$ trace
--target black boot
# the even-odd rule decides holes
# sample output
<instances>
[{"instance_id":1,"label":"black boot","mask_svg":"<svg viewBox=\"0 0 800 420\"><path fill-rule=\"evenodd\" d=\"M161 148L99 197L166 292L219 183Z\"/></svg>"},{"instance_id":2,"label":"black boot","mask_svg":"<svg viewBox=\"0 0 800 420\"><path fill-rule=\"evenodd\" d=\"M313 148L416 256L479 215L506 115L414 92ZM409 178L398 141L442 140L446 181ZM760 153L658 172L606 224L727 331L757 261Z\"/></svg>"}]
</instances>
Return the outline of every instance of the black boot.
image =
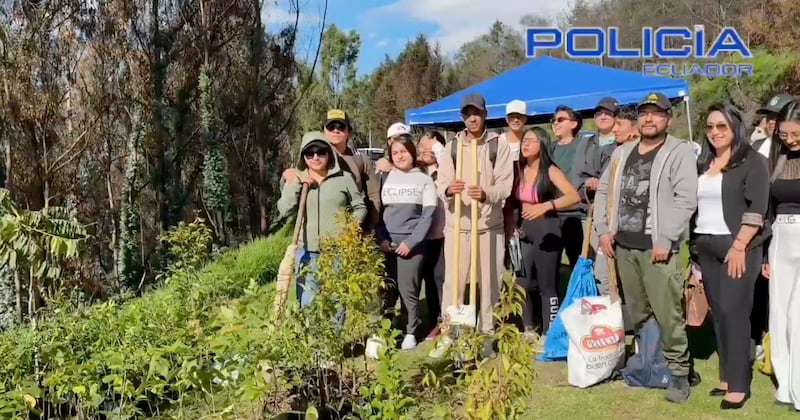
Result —
<instances>
[{"instance_id":1,"label":"black boot","mask_svg":"<svg viewBox=\"0 0 800 420\"><path fill-rule=\"evenodd\" d=\"M691 390L688 378L688 376L673 376L671 378L670 384L666 391L665 397L668 401L676 403L685 403L689 398Z\"/></svg>"}]
</instances>

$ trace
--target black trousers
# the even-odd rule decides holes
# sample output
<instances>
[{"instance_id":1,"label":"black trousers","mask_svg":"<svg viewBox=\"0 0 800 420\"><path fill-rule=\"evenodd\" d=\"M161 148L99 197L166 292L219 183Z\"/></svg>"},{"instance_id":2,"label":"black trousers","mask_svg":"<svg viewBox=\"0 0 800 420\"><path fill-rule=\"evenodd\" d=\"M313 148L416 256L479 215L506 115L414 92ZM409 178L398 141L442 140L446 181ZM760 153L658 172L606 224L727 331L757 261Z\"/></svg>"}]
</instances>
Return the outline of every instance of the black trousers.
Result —
<instances>
[{"instance_id":1,"label":"black trousers","mask_svg":"<svg viewBox=\"0 0 800 420\"><path fill-rule=\"evenodd\" d=\"M526 292L526 298L523 307L522 321L526 330L533 328L535 303L534 299L541 297L542 324L542 332L546 333L559 308L558 285L561 254L564 248L561 236L561 220L556 217L546 217L522 222L520 243L524 270L521 276L517 276L517 282Z\"/></svg>"},{"instance_id":2,"label":"black trousers","mask_svg":"<svg viewBox=\"0 0 800 420\"><path fill-rule=\"evenodd\" d=\"M563 215L559 215L560 223L560 228L561 238L563 238L565 252L569 261L570 269L574 267L580 255L582 249L584 232L583 225L584 220L581 216Z\"/></svg>"},{"instance_id":3,"label":"black trousers","mask_svg":"<svg viewBox=\"0 0 800 420\"><path fill-rule=\"evenodd\" d=\"M399 294L401 302L401 310L406 313L407 319L405 333L414 335L421 322L418 307L420 292L421 271L424 254L424 248L412 253L406 257L402 257L394 253L386 253L386 260L387 282L390 282L389 286L390 294L384 302L384 308L387 312L393 310Z\"/></svg>"},{"instance_id":4,"label":"black trousers","mask_svg":"<svg viewBox=\"0 0 800 420\"><path fill-rule=\"evenodd\" d=\"M751 313L753 304L755 282L760 272L763 256L761 247L746 251L745 264L745 273L741 278L735 279L729 276L725 258L734 241L732 235L699 235L696 240L698 255L704 286L709 300L717 344L719 363L720 381L728 383L728 392L749 392L752 379L752 366L750 358Z\"/></svg>"},{"instance_id":5,"label":"black trousers","mask_svg":"<svg viewBox=\"0 0 800 420\"><path fill-rule=\"evenodd\" d=\"M442 291L445 274L444 259L442 255L443 251L444 238L427 240L425 246L421 277L424 283L426 298L426 303L430 320L435 324L441 315L441 309Z\"/></svg>"}]
</instances>

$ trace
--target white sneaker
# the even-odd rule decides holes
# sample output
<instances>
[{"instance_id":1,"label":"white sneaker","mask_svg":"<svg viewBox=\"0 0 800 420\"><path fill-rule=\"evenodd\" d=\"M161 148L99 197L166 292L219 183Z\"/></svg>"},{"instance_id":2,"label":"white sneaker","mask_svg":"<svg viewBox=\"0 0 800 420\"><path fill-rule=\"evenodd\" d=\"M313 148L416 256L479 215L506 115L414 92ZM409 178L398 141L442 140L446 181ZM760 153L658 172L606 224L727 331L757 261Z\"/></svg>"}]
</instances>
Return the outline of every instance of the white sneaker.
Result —
<instances>
[{"instance_id":1,"label":"white sneaker","mask_svg":"<svg viewBox=\"0 0 800 420\"><path fill-rule=\"evenodd\" d=\"M415 336L412 334L406 334L403 341L401 345L401 349L404 350L409 350L413 349L417 346L417 342Z\"/></svg>"},{"instance_id":2,"label":"white sneaker","mask_svg":"<svg viewBox=\"0 0 800 420\"><path fill-rule=\"evenodd\" d=\"M439 336L441 337L436 346L428 355L429 358L434 359L440 359L444 356L446 352L453 343L453 341L450 337L444 336Z\"/></svg>"},{"instance_id":3,"label":"white sneaker","mask_svg":"<svg viewBox=\"0 0 800 420\"><path fill-rule=\"evenodd\" d=\"M365 351L365 356L372 359L378 359L379 351L385 344L384 340L378 335L374 335L367 340Z\"/></svg>"}]
</instances>

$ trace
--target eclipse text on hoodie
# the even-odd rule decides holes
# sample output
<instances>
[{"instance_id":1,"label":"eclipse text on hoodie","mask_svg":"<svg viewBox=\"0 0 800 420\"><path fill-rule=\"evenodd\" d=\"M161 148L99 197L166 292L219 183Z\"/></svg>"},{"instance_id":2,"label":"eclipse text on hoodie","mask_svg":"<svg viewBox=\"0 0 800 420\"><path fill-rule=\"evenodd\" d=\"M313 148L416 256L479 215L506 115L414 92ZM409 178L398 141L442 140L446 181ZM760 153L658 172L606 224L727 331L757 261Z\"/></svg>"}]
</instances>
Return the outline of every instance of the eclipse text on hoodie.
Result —
<instances>
[{"instance_id":1,"label":"eclipse text on hoodie","mask_svg":"<svg viewBox=\"0 0 800 420\"><path fill-rule=\"evenodd\" d=\"M387 174L381 190L381 201L383 206L382 223L378 231L378 238L380 242L387 240L391 242L394 237L404 237L397 243L405 242L406 246L411 250L424 241L432 225L433 219L437 206L437 196L434 182L429 175L417 168L414 168L407 172L395 169Z\"/></svg>"}]
</instances>

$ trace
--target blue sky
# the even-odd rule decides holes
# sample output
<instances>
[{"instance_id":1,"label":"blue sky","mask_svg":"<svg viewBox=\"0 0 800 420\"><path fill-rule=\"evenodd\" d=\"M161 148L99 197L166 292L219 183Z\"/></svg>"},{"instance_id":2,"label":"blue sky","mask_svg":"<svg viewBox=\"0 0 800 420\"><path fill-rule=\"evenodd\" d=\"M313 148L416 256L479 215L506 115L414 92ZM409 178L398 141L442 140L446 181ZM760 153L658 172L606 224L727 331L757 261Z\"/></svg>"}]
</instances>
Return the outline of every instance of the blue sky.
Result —
<instances>
[{"instance_id":1,"label":"blue sky","mask_svg":"<svg viewBox=\"0 0 800 420\"><path fill-rule=\"evenodd\" d=\"M361 34L362 45L358 64L359 74L369 73L378 66L385 56L396 57L408 41L415 38L421 32L427 34L431 40L440 42L443 52L447 54L455 54L459 46L486 32L496 19L522 30L519 20L524 14L533 13L553 17L567 10L571 4L570 0L362 0L328 0L328 9L326 24L334 24L345 30L355 29ZM323 0L298 0L301 17L301 29L298 41L298 55L303 58L313 57L320 28L323 5ZM290 10L291 0L265 0L263 18L271 30L290 20L294 22L294 15Z\"/></svg>"}]
</instances>

